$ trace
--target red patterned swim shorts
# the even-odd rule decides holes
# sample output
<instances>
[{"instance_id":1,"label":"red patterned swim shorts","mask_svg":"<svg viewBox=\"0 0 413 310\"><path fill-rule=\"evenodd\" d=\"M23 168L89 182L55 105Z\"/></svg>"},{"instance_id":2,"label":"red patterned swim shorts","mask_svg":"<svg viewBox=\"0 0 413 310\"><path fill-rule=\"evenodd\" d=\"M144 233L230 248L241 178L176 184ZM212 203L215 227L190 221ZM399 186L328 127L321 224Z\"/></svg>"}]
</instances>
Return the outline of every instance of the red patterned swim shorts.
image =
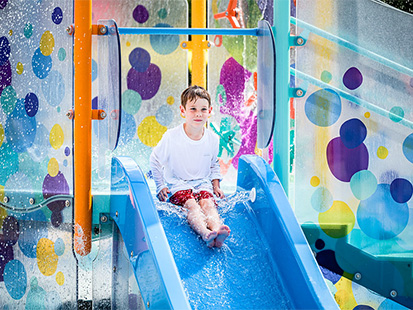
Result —
<instances>
[{"instance_id":1,"label":"red patterned swim shorts","mask_svg":"<svg viewBox=\"0 0 413 310\"><path fill-rule=\"evenodd\" d=\"M215 202L213 196L210 192L206 191L201 191L197 193L193 193L193 190L189 189L187 190L182 190L177 192L169 198L169 201L173 204L181 206L184 206L187 200L192 199L194 199L198 202L203 199L211 199Z\"/></svg>"}]
</instances>

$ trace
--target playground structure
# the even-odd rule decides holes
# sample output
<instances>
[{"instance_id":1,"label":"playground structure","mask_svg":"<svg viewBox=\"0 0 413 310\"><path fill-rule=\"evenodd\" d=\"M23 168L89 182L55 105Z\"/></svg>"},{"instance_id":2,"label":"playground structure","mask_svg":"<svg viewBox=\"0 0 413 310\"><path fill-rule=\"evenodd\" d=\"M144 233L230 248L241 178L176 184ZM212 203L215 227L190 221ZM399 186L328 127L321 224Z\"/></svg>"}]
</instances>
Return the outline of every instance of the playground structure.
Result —
<instances>
[{"instance_id":1,"label":"playground structure","mask_svg":"<svg viewBox=\"0 0 413 310\"><path fill-rule=\"evenodd\" d=\"M222 262L221 268L234 272L224 258L235 259L249 277L247 259L254 253L240 251L242 235L231 236L228 247L212 253L198 246L196 237L167 221L181 219L163 204L155 204L149 190L152 186L148 163L149 154L166 130L181 122L178 110L180 92L188 85L188 69L192 83L206 86L214 99L214 113L209 125L221 138L220 164L224 177L223 188L235 202L226 217L240 232L246 224L270 238L257 237L257 248L265 257L273 275L266 283L275 290L264 292L251 285L238 273L239 286L220 291L227 299L213 300L212 306L252 307L282 304L287 308L335 308L315 262L311 249L339 308L405 309L413 306L411 197L413 192L411 99L413 91L411 16L371 0L353 1L344 5L331 1L208 1L192 1L190 22L187 1L103 1L4 1L0 1L0 161L0 228L0 306L7 308L73 308L85 305L99 308L200 308L208 306L192 292L208 296L214 283L197 291L198 283L209 283L204 266L192 270L184 264L194 254L177 247L172 234L182 235L197 255ZM290 128L295 131L293 166L290 161ZM244 154L258 154L273 166L276 176L264 160ZM281 300L273 299L272 291L281 291ZM304 241L299 222L310 246ZM295 112L290 113L290 99ZM292 274L282 274L287 267Z\"/></svg>"}]
</instances>

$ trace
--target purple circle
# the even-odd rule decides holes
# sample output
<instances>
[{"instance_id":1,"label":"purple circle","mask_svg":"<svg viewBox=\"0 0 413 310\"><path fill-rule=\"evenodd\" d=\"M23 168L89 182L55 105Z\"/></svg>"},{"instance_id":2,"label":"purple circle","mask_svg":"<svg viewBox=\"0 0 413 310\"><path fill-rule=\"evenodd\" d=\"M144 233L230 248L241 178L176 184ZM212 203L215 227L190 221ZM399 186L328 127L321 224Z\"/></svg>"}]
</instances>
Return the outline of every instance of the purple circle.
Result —
<instances>
[{"instance_id":1,"label":"purple circle","mask_svg":"<svg viewBox=\"0 0 413 310\"><path fill-rule=\"evenodd\" d=\"M149 16L149 13L147 9L142 5L138 5L133 11L133 18L139 23L144 23L148 20Z\"/></svg>"},{"instance_id":2,"label":"purple circle","mask_svg":"<svg viewBox=\"0 0 413 310\"><path fill-rule=\"evenodd\" d=\"M8 0L0 0L0 9L4 9L8 2Z\"/></svg>"},{"instance_id":3,"label":"purple circle","mask_svg":"<svg viewBox=\"0 0 413 310\"><path fill-rule=\"evenodd\" d=\"M411 78L410 81L410 83L409 83L412 88L413 88L413 78Z\"/></svg>"},{"instance_id":4,"label":"purple circle","mask_svg":"<svg viewBox=\"0 0 413 310\"><path fill-rule=\"evenodd\" d=\"M141 95L142 100L146 100L150 99L155 96L159 89L161 82L161 72L158 66L154 64L150 64L148 68L145 72L139 72L132 68L129 71L127 75L127 88L133 90L137 92Z\"/></svg>"},{"instance_id":5,"label":"purple circle","mask_svg":"<svg viewBox=\"0 0 413 310\"><path fill-rule=\"evenodd\" d=\"M56 24L60 24L62 21L63 17L63 13L61 8L59 7L57 7L53 10L52 15L52 21Z\"/></svg>"},{"instance_id":6,"label":"purple circle","mask_svg":"<svg viewBox=\"0 0 413 310\"><path fill-rule=\"evenodd\" d=\"M129 55L129 61L131 65L136 71L141 72L145 72L148 68L149 67L151 58L150 55L145 49L141 48L135 48Z\"/></svg>"},{"instance_id":7,"label":"purple circle","mask_svg":"<svg viewBox=\"0 0 413 310\"><path fill-rule=\"evenodd\" d=\"M413 192L413 187L411 183L407 180L402 178L398 178L394 180L393 180L391 184L390 185L390 189L391 195L394 200L395 201L399 203L405 203L409 201L412 196Z\"/></svg>"},{"instance_id":8,"label":"purple circle","mask_svg":"<svg viewBox=\"0 0 413 310\"><path fill-rule=\"evenodd\" d=\"M3 66L9 59L11 51L10 45L8 40L5 36L1 36L3 37L0 37L0 66Z\"/></svg>"},{"instance_id":9,"label":"purple circle","mask_svg":"<svg viewBox=\"0 0 413 310\"><path fill-rule=\"evenodd\" d=\"M358 119L354 118L346 121L342 125L340 129L340 137L343 143L347 148L351 149L356 147L360 145L365 139L367 135L367 129L363 122Z\"/></svg>"},{"instance_id":10,"label":"purple circle","mask_svg":"<svg viewBox=\"0 0 413 310\"><path fill-rule=\"evenodd\" d=\"M68 147L66 147L64 151L65 155L68 156L70 155L70 148Z\"/></svg>"},{"instance_id":11,"label":"purple circle","mask_svg":"<svg viewBox=\"0 0 413 310\"><path fill-rule=\"evenodd\" d=\"M357 68L353 67L350 67L345 73L343 77L343 83L348 89L353 90L357 88L361 85L363 81L363 77L361 73Z\"/></svg>"},{"instance_id":12,"label":"purple circle","mask_svg":"<svg viewBox=\"0 0 413 310\"><path fill-rule=\"evenodd\" d=\"M11 85L12 81L12 73L11 66L9 61L7 61L4 65L0 66L0 96L2 92L6 87Z\"/></svg>"},{"instance_id":13,"label":"purple circle","mask_svg":"<svg viewBox=\"0 0 413 310\"><path fill-rule=\"evenodd\" d=\"M327 159L328 165L332 174L339 180L345 182L350 182L351 177L357 172L361 170L368 170L369 156L368 151L366 147L363 143L356 147L351 149L346 147L340 137L338 137L331 140L328 145L326 150L327 154Z\"/></svg>"},{"instance_id":14,"label":"purple circle","mask_svg":"<svg viewBox=\"0 0 413 310\"><path fill-rule=\"evenodd\" d=\"M33 93L28 93L25 98L24 102L25 104L25 108L26 112L29 117L32 117L36 115L38 111L38 106L39 102L38 101L38 97Z\"/></svg>"},{"instance_id":15,"label":"purple circle","mask_svg":"<svg viewBox=\"0 0 413 310\"><path fill-rule=\"evenodd\" d=\"M59 171L57 175L53 177L47 174L43 182L42 189L44 200L55 195L68 195L70 192L69 186L63 174ZM61 212L65 207L65 200L58 200L60 201L55 201L48 204L48 208L52 211L51 222L54 227L59 227L62 222L62 216Z\"/></svg>"},{"instance_id":16,"label":"purple circle","mask_svg":"<svg viewBox=\"0 0 413 310\"><path fill-rule=\"evenodd\" d=\"M322 250L325 246L325 242L321 239L317 239L315 243L315 247L319 250Z\"/></svg>"}]
</instances>

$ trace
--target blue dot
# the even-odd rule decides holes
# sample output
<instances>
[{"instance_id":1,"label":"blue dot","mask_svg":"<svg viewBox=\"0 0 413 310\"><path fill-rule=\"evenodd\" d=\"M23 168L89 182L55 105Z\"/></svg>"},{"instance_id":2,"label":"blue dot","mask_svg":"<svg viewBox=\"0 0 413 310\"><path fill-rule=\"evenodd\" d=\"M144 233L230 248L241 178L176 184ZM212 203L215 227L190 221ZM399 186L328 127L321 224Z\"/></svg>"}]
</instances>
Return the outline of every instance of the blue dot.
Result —
<instances>
[{"instance_id":1,"label":"blue dot","mask_svg":"<svg viewBox=\"0 0 413 310\"><path fill-rule=\"evenodd\" d=\"M125 145L130 141L132 140L134 136L137 129L135 119L129 114L122 111L121 118L122 121L119 136L119 145Z\"/></svg>"},{"instance_id":2,"label":"blue dot","mask_svg":"<svg viewBox=\"0 0 413 310\"><path fill-rule=\"evenodd\" d=\"M43 94L47 102L52 106L58 106L62 101L65 95L65 85L63 77L58 71L51 71L47 77L43 80L42 84L42 88Z\"/></svg>"},{"instance_id":3,"label":"blue dot","mask_svg":"<svg viewBox=\"0 0 413 310\"><path fill-rule=\"evenodd\" d=\"M4 282L7 290L10 295L13 299L17 300L21 299L24 295L26 291L27 285L27 276L25 268L23 264L18 260L11 260L5 266L3 275L4 277Z\"/></svg>"},{"instance_id":4,"label":"blue dot","mask_svg":"<svg viewBox=\"0 0 413 310\"><path fill-rule=\"evenodd\" d=\"M404 140L403 145L403 152L407 160L409 160L412 164L413 162L413 134L411 134Z\"/></svg>"},{"instance_id":5,"label":"blue dot","mask_svg":"<svg viewBox=\"0 0 413 310\"><path fill-rule=\"evenodd\" d=\"M149 52L142 48L135 48L129 55L129 61L131 65L136 71L141 72L145 72L148 68L149 67L151 58Z\"/></svg>"},{"instance_id":6,"label":"blue dot","mask_svg":"<svg viewBox=\"0 0 413 310\"><path fill-rule=\"evenodd\" d=\"M179 45L180 40L179 35L150 35L150 42L152 47L158 54L165 55L169 54L176 50ZM168 24L160 23L156 25L154 27L168 28L172 27Z\"/></svg>"},{"instance_id":7,"label":"blue dot","mask_svg":"<svg viewBox=\"0 0 413 310\"><path fill-rule=\"evenodd\" d=\"M51 56L44 56L41 52L39 47L35 52L32 58L32 68L34 73L39 79L43 79L47 77L49 73L52 68L52 60Z\"/></svg>"},{"instance_id":8,"label":"blue dot","mask_svg":"<svg viewBox=\"0 0 413 310\"><path fill-rule=\"evenodd\" d=\"M52 15L52 21L56 24L60 24L62 21L63 17L63 13L61 8L59 7L57 7L53 10Z\"/></svg>"},{"instance_id":9,"label":"blue dot","mask_svg":"<svg viewBox=\"0 0 413 310\"><path fill-rule=\"evenodd\" d=\"M64 241L60 238L58 238L55 243L54 246L54 248L56 255L61 256L63 255L65 250L65 246Z\"/></svg>"},{"instance_id":10,"label":"blue dot","mask_svg":"<svg viewBox=\"0 0 413 310\"><path fill-rule=\"evenodd\" d=\"M25 104L25 109L28 116L32 117L36 115L38 110L38 104L39 106L38 98L36 95L36 94L30 92L30 93L27 94L24 100Z\"/></svg>"},{"instance_id":11,"label":"blue dot","mask_svg":"<svg viewBox=\"0 0 413 310\"><path fill-rule=\"evenodd\" d=\"M311 122L316 125L322 127L327 127L332 125L337 121L341 114L341 102L340 97L337 93L332 90L328 89L321 89L311 94L307 99L305 103L305 111L306 115Z\"/></svg>"},{"instance_id":12,"label":"blue dot","mask_svg":"<svg viewBox=\"0 0 413 310\"><path fill-rule=\"evenodd\" d=\"M30 258L36 258L37 252L37 245L38 241L42 238L46 238L48 234L47 229L46 215L40 210L32 212L28 213L22 217L19 223L20 227L19 234L19 242L18 242L20 249L24 254L26 256Z\"/></svg>"},{"instance_id":13,"label":"blue dot","mask_svg":"<svg viewBox=\"0 0 413 310\"><path fill-rule=\"evenodd\" d=\"M172 121L174 117L173 111L172 110L169 106L163 105L156 111L156 116L155 114L156 119L162 126L166 126L167 127Z\"/></svg>"},{"instance_id":14,"label":"blue dot","mask_svg":"<svg viewBox=\"0 0 413 310\"><path fill-rule=\"evenodd\" d=\"M357 221L361 229L364 233L372 238L379 240L385 240L390 239L398 235L406 228L409 218L409 209L407 203L398 203L394 201L390 191L390 185L382 183L378 185L375 193L367 199L361 201L357 210Z\"/></svg>"},{"instance_id":15,"label":"blue dot","mask_svg":"<svg viewBox=\"0 0 413 310\"><path fill-rule=\"evenodd\" d=\"M390 189L391 195L396 202L401 203L405 203L409 201L412 196L413 192L413 187L411 183L407 180L402 178L398 178L394 180L393 180L391 184L390 185Z\"/></svg>"},{"instance_id":16,"label":"blue dot","mask_svg":"<svg viewBox=\"0 0 413 310\"><path fill-rule=\"evenodd\" d=\"M3 37L0 37L0 66L3 66L9 59L11 51L10 45L8 40L5 36L1 36Z\"/></svg>"},{"instance_id":17,"label":"blue dot","mask_svg":"<svg viewBox=\"0 0 413 310\"><path fill-rule=\"evenodd\" d=\"M63 166L66 167L68 166L68 162L66 158L64 161L63 159Z\"/></svg>"},{"instance_id":18,"label":"blue dot","mask_svg":"<svg viewBox=\"0 0 413 310\"><path fill-rule=\"evenodd\" d=\"M68 147L66 147L64 151L65 155L68 156L70 155L70 148Z\"/></svg>"},{"instance_id":19,"label":"blue dot","mask_svg":"<svg viewBox=\"0 0 413 310\"><path fill-rule=\"evenodd\" d=\"M98 67L97 63L93 58L92 61L92 82L96 80L98 73Z\"/></svg>"},{"instance_id":20,"label":"blue dot","mask_svg":"<svg viewBox=\"0 0 413 310\"><path fill-rule=\"evenodd\" d=\"M367 129L363 122L358 119L353 118L343 123L340 129L340 137L343 143L347 148L351 149L355 148L361 144L365 139L367 135Z\"/></svg>"}]
</instances>

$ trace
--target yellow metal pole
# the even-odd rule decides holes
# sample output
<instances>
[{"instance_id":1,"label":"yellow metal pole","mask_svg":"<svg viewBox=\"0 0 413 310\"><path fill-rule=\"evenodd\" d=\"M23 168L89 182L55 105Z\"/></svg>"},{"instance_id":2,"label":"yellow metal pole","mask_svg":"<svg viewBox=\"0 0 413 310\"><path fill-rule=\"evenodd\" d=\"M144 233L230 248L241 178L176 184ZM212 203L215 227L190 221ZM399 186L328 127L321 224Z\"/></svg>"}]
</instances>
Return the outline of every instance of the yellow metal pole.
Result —
<instances>
[{"instance_id":1,"label":"yellow metal pole","mask_svg":"<svg viewBox=\"0 0 413 310\"><path fill-rule=\"evenodd\" d=\"M91 52L92 30L92 0L75 0L74 18L75 22L74 43L74 66L75 70L74 89L75 102L74 107L74 185L75 238L74 241L75 251L80 255L84 256L90 253L91 249L91 235L92 215L91 192L91 120L92 116L91 97L91 89L92 85L91 74Z\"/></svg>"},{"instance_id":2,"label":"yellow metal pole","mask_svg":"<svg viewBox=\"0 0 413 310\"><path fill-rule=\"evenodd\" d=\"M192 35L192 84L200 86L206 88L206 64L207 56L206 35ZM192 28L206 28L206 0L192 0L191 5L192 14L191 19Z\"/></svg>"}]
</instances>

